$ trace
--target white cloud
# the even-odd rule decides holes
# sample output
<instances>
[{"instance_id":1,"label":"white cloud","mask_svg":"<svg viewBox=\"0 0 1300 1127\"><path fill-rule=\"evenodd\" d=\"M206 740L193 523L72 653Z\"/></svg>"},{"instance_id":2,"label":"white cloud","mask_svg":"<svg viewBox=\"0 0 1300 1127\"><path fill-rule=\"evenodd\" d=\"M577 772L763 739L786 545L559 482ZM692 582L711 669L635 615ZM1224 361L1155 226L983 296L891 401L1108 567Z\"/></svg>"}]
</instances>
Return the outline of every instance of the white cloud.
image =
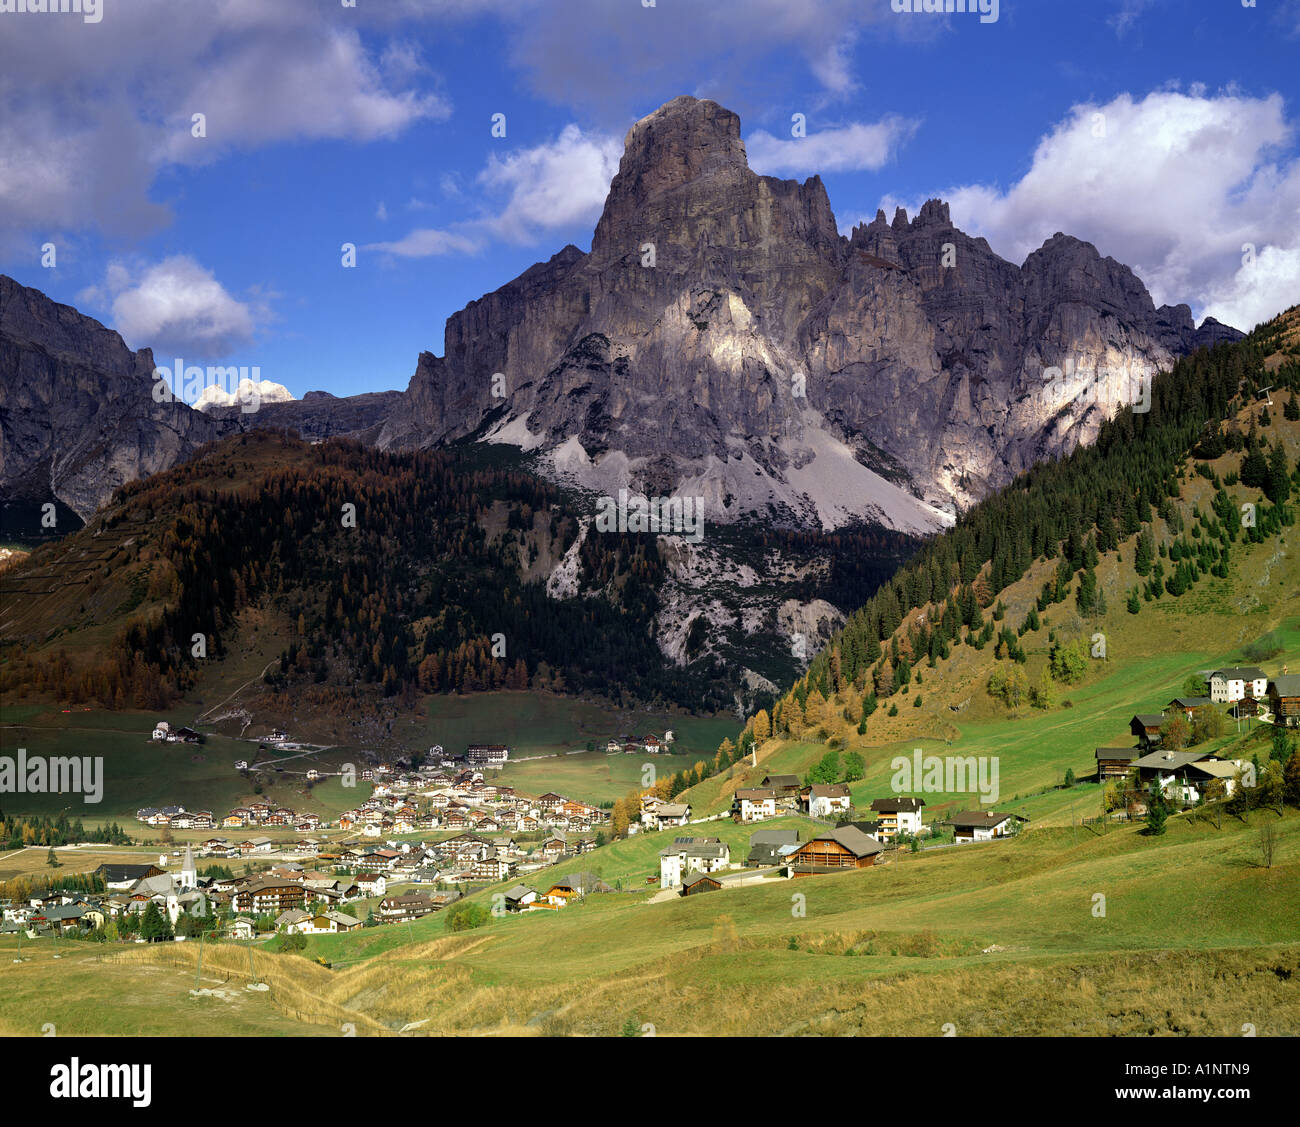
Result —
<instances>
[{"instance_id":1,"label":"white cloud","mask_svg":"<svg viewBox=\"0 0 1300 1127\"><path fill-rule=\"evenodd\" d=\"M399 240L368 244L362 249L378 251L399 257L419 258L453 254L473 254L481 249L483 243L473 237L448 231L421 227L412 231Z\"/></svg>"},{"instance_id":2,"label":"white cloud","mask_svg":"<svg viewBox=\"0 0 1300 1127\"><path fill-rule=\"evenodd\" d=\"M1148 286L1157 304L1188 302L1198 317L1209 315L1246 329L1295 302L1294 255L1300 252L1300 161L1294 153L1295 126L1286 120L1281 95L1253 98L1231 91L1208 97L1163 90L1137 100L1126 93L1103 105L1079 105L1037 146L1029 172L1006 190L978 183L946 191L955 224L972 233L985 235L998 253L1019 262L1057 230L1073 234L1132 267ZM1242 273L1243 245L1256 247L1256 266Z\"/></svg>"},{"instance_id":3,"label":"white cloud","mask_svg":"<svg viewBox=\"0 0 1300 1127\"><path fill-rule=\"evenodd\" d=\"M855 123L823 130L810 130L805 137L781 139L761 130L750 135L745 144L750 165L756 172L772 175L787 173L804 174L879 169L894 157L897 151L915 132L918 122L891 115L878 123Z\"/></svg>"},{"instance_id":4,"label":"white cloud","mask_svg":"<svg viewBox=\"0 0 1300 1127\"><path fill-rule=\"evenodd\" d=\"M364 42L355 20L324 18L317 0L226 0L195 7L170 0L133 0L113 5L102 22L89 29L78 19L9 17L0 38L0 243L22 242L28 234L95 229L114 236L138 237L166 223L170 212L149 198L157 171L171 163L202 163L233 149L303 138L330 138L366 141L392 137L417 121L448 117L450 110L414 46L381 34ZM191 137L191 114L207 115L207 139Z\"/></svg>"},{"instance_id":5,"label":"white cloud","mask_svg":"<svg viewBox=\"0 0 1300 1127\"><path fill-rule=\"evenodd\" d=\"M454 225L454 230L417 228L400 241L373 244L368 247L405 258L477 252L492 238L528 245L537 241L540 234L551 230L593 226L600 214L622 154L623 142L612 135L585 131L571 123L554 140L511 152L503 156L492 155L475 179L485 197L480 215ZM457 180L444 176L442 187L450 196L462 195Z\"/></svg>"},{"instance_id":6,"label":"white cloud","mask_svg":"<svg viewBox=\"0 0 1300 1127\"><path fill-rule=\"evenodd\" d=\"M486 226L502 238L518 242L531 242L538 230L592 223L598 218L623 151L622 140L606 134L584 133L577 125L566 126L557 140L500 157L493 155L477 180L490 191L509 191L509 198L498 215L484 221Z\"/></svg>"},{"instance_id":7,"label":"white cloud","mask_svg":"<svg viewBox=\"0 0 1300 1127\"><path fill-rule=\"evenodd\" d=\"M250 342L259 326L269 319L269 310L261 298L241 302L230 294L208 270L188 256L178 255L136 269L121 263L110 263L103 284L78 294L78 301L91 305L108 305L114 326L133 348L147 347L196 359L222 356Z\"/></svg>"}]
</instances>

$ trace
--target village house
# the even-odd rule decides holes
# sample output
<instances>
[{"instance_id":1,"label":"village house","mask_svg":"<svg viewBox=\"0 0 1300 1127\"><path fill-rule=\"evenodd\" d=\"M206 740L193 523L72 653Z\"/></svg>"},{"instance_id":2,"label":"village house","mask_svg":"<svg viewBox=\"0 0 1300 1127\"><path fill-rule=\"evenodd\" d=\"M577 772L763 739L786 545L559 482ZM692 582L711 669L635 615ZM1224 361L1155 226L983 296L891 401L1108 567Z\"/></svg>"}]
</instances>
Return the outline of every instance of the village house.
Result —
<instances>
[{"instance_id":1,"label":"village house","mask_svg":"<svg viewBox=\"0 0 1300 1127\"><path fill-rule=\"evenodd\" d=\"M382 873L374 872L358 876L356 884L362 895L367 897L384 896L387 886L387 879Z\"/></svg>"},{"instance_id":2,"label":"village house","mask_svg":"<svg viewBox=\"0 0 1300 1127\"><path fill-rule=\"evenodd\" d=\"M1263 715L1264 707L1255 697L1245 697L1233 703L1228 710L1230 716L1236 719L1256 718Z\"/></svg>"},{"instance_id":3,"label":"village house","mask_svg":"<svg viewBox=\"0 0 1300 1127\"><path fill-rule=\"evenodd\" d=\"M1267 689L1267 676L1262 670L1252 666L1245 667L1232 667L1213 671L1209 677L1210 695L1215 703L1231 703L1247 697L1259 698L1265 696Z\"/></svg>"},{"instance_id":4,"label":"village house","mask_svg":"<svg viewBox=\"0 0 1300 1127\"><path fill-rule=\"evenodd\" d=\"M302 882L277 879L258 880L236 891L232 898L233 909L238 912L248 912L255 916L265 914L277 915L288 909L304 907L305 891Z\"/></svg>"},{"instance_id":5,"label":"village house","mask_svg":"<svg viewBox=\"0 0 1300 1127\"><path fill-rule=\"evenodd\" d=\"M507 746L496 744L478 744L468 746L465 756L467 763L475 767L503 767L508 760L509 750Z\"/></svg>"},{"instance_id":6,"label":"village house","mask_svg":"<svg viewBox=\"0 0 1300 1127\"><path fill-rule=\"evenodd\" d=\"M310 913L301 909L289 909L278 916L275 921L276 931L283 931L290 934L295 932L300 924L313 918Z\"/></svg>"},{"instance_id":7,"label":"village house","mask_svg":"<svg viewBox=\"0 0 1300 1127\"><path fill-rule=\"evenodd\" d=\"M752 867L763 867L784 864L790 855L798 846L798 830L763 829L754 832L750 838L750 847L745 864Z\"/></svg>"},{"instance_id":8,"label":"village house","mask_svg":"<svg viewBox=\"0 0 1300 1127\"><path fill-rule=\"evenodd\" d=\"M682 881L680 895L684 897L696 894L720 890L722 886L720 881L703 872L693 874Z\"/></svg>"},{"instance_id":9,"label":"village house","mask_svg":"<svg viewBox=\"0 0 1300 1127\"><path fill-rule=\"evenodd\" d=\"M959 844L990 840L1007 836L1015 832L1019 825L1029 820L1017 814L1000 813L989 811L965 811L953 815L945 821L954 828L955 842Z\"/></svg>"},{"instance_id":10,"label":"village house","mask_svg":"<svg viewBox=\"0 0 1300 1127\"><path fill-rule=\"evenodd\" d=\"M729 846L716 838L678 837L672 845L660 851L660 887L665 888L679 887L686 875L697 872L710 873L728 868L730 863Z\"/></svg>"},{"instance_id":11,"label":"village house","mask_svg":"<svg viewBox=\"0 0 1300 1127\"><path fill-rule=\"evenodd\" d=\"M1161 727L1164 719L1163 714L1137 714L1130 720L1130 731L1138 740L1141 747L1145 749L1160 746L1162 739Z\"/></svg>"},{"instance_id":12,"label":"village house","mask_svg":"<svg viewBox=\"0 0 1300 1127\"><path fill-rule=\"evenodd\" d=\"M526 910L538 900L538 892L522 884L516 884L503 893L505 909L510 912L520 912Z\"/></svg>"},{"instance_id":13,"label":"village house","mask_svg":"<svg viewBox=\"0 0 1300 1127\"><path fill-rule=\"evenodd\" d=\"M1197 708L1212 706L1214 702L1211 697L1201 696L1193 697L1177 697L1172 699L1166 707L1166 712L1181 712L1189 723L1194 720L1194 713Z\"/></svg>"},{"instance_id":14,"label":"village house","mask_svg":"<svg viewBox=\"0 0 1300 1127\"><path fill-rule=\"evenodd\" d=\"M313 917L309 920L300 922L296 927L299 932L305 934L334 933L352 931L362 926L360 920L341 912L331 910Z\"/></svg>"},{"instance_id":15,"label":"village house","mask_svg":"<svg viewBox=\"0 0 1300 1127\"><path fill-rule=\"evenodd\" d=\"M732 809L733 818L741 822L750 822L776 817L776 793L768 788L740 788L735 793Z\"/></svg>"},{"instance_id":16,"label":"village house","mask_svg":"<svg viewBox=\"0 0 1300 1127\"><path fill-rule=\"evenodd\" d=\"M1219 760L1207 751L1191 751L1157 750L1135 761L1140 783L1147 790L1160 793L1165 797L1183 805L1191 805L1197 802L1213 780L1222 780L1225 796L1233 789L1238 764Z\"/></svg>"},{"instance_id":17,"label":"village house","mask_svg":"<svg viewBox=\"0 0 1300 1127\"><path fill-rule=\"evenodd\" d=\"M792 875L798 877L821 875L874 866L877 855L885 849L878 840L850 826L841 826L798 846L788 857Z\"/></svg>"},{"instance_id":18,"label":"village house","mask_svg":"<svg viewBox=\"0 0 1300 1127\"><path fill-rule=\"evenodd\" d=\"M435 911L435 905L431 899L421 894L409 893L385 897L380 904L379 917L383 922L398 922L420 918Z\"/></svg>"},{"instance_id":19,"label":"village house","mask_svg":"<svg viewBox=\"0 0 1300 1127\"><path fill-rule=\"evenodd\" d=\"M814 817L825 818L833 817L836 813L849 810L852 801L849 787L841 782L836 784L816 784L810 787L808 803L809 814Z\"/></svg>"},{"instance_id":20,"label":"village house","mask_svg":"<svg viewBox=\"0 0 1300 1127\"><path fill-rule=\"evenodd\" d=\"M1119 748L1108 747L1094 749L1097 766L1097 776L1099 780L1126 778L1130 772L1133 764L1143 754L1140 748Z\"/></svg>"},{"instance_id":21,"label":"village house","mask_svg":"<svg viewBox=\"0 0 1300 1127\"><path fill-rule=\"evenodd\" d=\"M654 811L654 821L657 829L685 826L689 820L691 812L691 805L684 803L660 803Z\"/></svg>"},{"instance_id":22,"label":"village house","mask_svg":"<svg viewBox=\"0 0 1300 1127\"><path fill-rule=\"evenodd\" d=\"M1267 696L1275 724L1290 728L1300 726L1300 675L1290 675L1284 674L1272 679L1268 685Z\"/></svg>"},{"instance_id":23,"label":"village house","mask_svg":"<svg viewBox=\"0 0 1300 1127\"><path fill-rule=\"evenodd\" d=\"M919 835L923 832L922 809L925 805L925 801L915 797L893 797L872 800L869 809L876 814L879 825L878 840L886 842L894 841L901 834Z\"/></svg>"}]
</instances>

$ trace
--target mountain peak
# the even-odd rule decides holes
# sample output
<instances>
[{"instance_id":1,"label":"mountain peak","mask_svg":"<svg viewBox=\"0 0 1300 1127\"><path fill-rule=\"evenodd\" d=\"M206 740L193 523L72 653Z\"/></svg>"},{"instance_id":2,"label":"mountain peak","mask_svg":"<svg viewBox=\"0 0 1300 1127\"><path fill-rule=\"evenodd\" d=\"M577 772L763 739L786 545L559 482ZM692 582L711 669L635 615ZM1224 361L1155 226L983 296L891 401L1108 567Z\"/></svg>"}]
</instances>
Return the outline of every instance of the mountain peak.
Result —
<instances>
[{"instance_id":1,"label":"mountain peak","mask_svg":"<svg viewBox=\"0 0 1300 1127\"><path fill-rule=\"evenodd\" d=\"M604 211L593 238L593 253L607 247L622 255L632 248L627 241L629 225L643 231L642 221L649 213L668 214L691 210L692 205L685 201L676 206L670 202L679 193L700 200L722 198L746 181L758 178L749 168L738 115L712 101L684 95L671 100L633 125L628 131L619 169L611 184Z\"/></svg>"}]
</instances>

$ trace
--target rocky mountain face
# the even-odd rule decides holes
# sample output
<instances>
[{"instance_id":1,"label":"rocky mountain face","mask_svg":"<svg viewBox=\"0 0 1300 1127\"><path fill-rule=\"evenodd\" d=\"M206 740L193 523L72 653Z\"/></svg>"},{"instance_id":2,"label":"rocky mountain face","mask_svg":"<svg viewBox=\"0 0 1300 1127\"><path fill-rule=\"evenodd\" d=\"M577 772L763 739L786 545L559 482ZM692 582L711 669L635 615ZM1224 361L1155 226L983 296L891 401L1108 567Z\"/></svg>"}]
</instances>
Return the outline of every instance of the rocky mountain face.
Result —
<instances>
[{"instance_id":1,"label":"rocky mountain face","mask_svg":"<svg viewBox=\"0 0 1300 1127\"><path fill-rule=\"evenodd\" d=\"M69 306L59 304L5 276L0 276L0 487L6 498L42 503L58 499L85 518L121 484L167 468L219 433L216 425L180 402L155 402L152 395L154 360L149 349L131 352L118 334Z\"/></svg>"},{"instance_id":2,"label":"rocky mountain face","mask_svg":"<svg viewBox=\"0 0 1300 1127\"><path fill-rule=\"evenodd\" d=\"M349 435L373 443L384 421L407 398L400 391L376 392L341 399L325 392L309 392L301 401L260 399L255 412L211 402L199 411L178 400L155 402L152 350L130 351L117 333L71 307L54 302L44 294L0 274L0 498L22 512L22 522L38 521L45 502L61 502L85 520L123 483L166 469L189 456L198 446L230 433L262 427L297 430L307 440Z\"/></svg>"},{"instance_id":3,"label":"rocky mountain face","mask_svg":"<svg viewBox=\"0 0 1300 1127\"><path fill-rule=\"evenodd\" d=\"M443 357L422 353L402 411L389 418L377 440L382 446L418 447L471 436L540 451L550 472L604 493L704 496L709 520L726 522L750 513L829 529L862 517L905 531L928 532L1032 463L1088 441L1121 403L1140 402L1144 380L1179 354L1238 332L1211 321L1196 329L1187 306L1157 308L1133 271L1078 240L1059 233L1018 267L952 226L947 205L931 199L911 221L902 209L841 235L819 177L800 183L757 175L749 169L737 115L712 102L681 96L632 126L588 255L571 246L448 319Z\"/></svg>"}]
</instances>

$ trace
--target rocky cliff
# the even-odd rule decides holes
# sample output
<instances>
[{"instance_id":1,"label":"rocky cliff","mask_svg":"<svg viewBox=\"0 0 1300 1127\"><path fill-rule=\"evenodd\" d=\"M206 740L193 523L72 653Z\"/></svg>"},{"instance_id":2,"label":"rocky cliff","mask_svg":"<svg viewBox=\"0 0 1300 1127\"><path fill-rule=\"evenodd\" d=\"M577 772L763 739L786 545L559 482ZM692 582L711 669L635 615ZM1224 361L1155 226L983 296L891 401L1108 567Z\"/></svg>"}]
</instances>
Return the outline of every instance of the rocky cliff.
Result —
<instances>
[{"instance_id":1,"label":"rocky cliff","mask_svg":"<svg viewBox=\"0 0 1300 1127\"><path fill-rule=\"evenodd\" d=\"M43 294L0 275L0 486L6 498L38 502L60 500L85 518L120 484L168 468L202 443L216 437L218 428L201 414L178 402L155 403L152 394L154 361L149 349L131 352L118 334L69 306L57 304Z\"/></svg>"},{"instance_id":2,"label":"rocky cliff","mask_svg":"<svg viewBox=\"0 0 1300 1127\"><path fill-rule=\"evenodd\" d=\"M203 412L178 401L155 402L152 351L131 352L117 333L71 307L54 302L44 294L0 274L0 500L38 521L45 502L62 502L84 519L102 505L120 484L166 469L189 456L198 446L232 432L262 427L297 430L305 439L320 439L342 435L373 442L384 420L407 398L402 392L375 392L342 399L324 392L309 392L301 401L261 402L256 411L212 404Z\"/></svg>"},{"instance_id":3,"label":"rocky cliff","mask_svg":"<svg viewBox=\"0 0 1300 1127\"><path fill-rule=\"evenodd\" d=\"M704 496L711 521L753 514L831 528L863 516L902 530L928 531L1034 462L1088 441L1119 404L1141 400L1144 379L1178 355L1237 332L1209 321L1197 331L1187 306L1157 308L1133 271L1083 242L1058 233L1018 267L952 226L947 205L931 199L911 221L901 209L841 236L820 178L800 183L756 175L748 166L737 115L712 102L681 96L632 126L588 255L571 246L448 319L443 357L422 354L405 403L378 435L381 446L423 446L468 436L540 450L549 472L598 490Z\"/></svg>"}]
</instances>

